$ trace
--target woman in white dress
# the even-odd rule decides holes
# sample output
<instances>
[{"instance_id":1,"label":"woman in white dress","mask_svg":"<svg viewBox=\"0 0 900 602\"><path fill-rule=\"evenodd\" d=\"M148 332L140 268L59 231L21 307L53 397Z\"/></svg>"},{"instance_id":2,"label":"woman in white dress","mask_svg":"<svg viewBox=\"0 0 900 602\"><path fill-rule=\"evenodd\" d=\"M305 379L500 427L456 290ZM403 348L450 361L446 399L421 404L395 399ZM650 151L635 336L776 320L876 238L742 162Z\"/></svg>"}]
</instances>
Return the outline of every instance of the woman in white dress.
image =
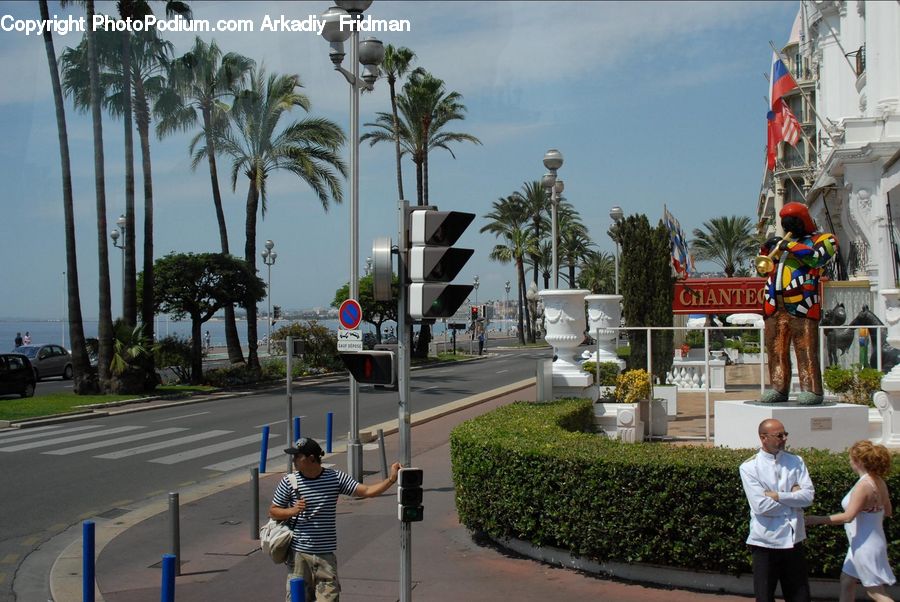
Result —
<instances>
[{"instance_id":1,"label":"woman in white dress","mask_svg":"<svg viewBox=\"0 0 900 602\"><path fill-rule=\"evenodd\" d=\"M840 602L854 601L856 583L861 582L866 592L871 599L881 602L890 602L883 586L895 584L895 578L888 560L886 539L883 527L883 518L892 516L892 506L884 479L891 469L891 455L885 447L863 440L854 444L849 451L851 468L861 477L841 501L844 511L830 516L808 515L805 520L807 525L844 525L849 541L849 549L842 569Z\"/></svg>"}]
</instances>

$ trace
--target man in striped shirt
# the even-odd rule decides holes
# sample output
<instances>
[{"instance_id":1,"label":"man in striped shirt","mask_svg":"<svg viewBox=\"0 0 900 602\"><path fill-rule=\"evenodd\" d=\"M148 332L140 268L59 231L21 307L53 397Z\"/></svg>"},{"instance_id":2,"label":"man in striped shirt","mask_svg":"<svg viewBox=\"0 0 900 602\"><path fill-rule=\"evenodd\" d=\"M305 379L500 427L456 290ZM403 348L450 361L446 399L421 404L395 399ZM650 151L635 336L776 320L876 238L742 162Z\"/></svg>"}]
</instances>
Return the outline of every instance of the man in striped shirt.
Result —
<instances>
[{"instance_id":1,"label":"man in striped shirt","mask_svg":"<svg viewBox=\"0 0 900 602\"><path fill-rule=\"evenodd\" d=\"M336 521L336 505L339 494L364 498L376 497L386 491L397 481L400 464L395 462L391 467L389 478L372 485L361 484L342 471L323 467L320 462L324 454L318 443L310 438L300 438L284 452L292 455L298 489L293 488L287 474L283 477L276 488L269 512L270 517L278 521L293 520L292 552L289 556L286 601L290 602L290 580L299 576L304 580L306 601L339 601L340 592L335 551L337 546Z\"/></svg>"}]
</instances>

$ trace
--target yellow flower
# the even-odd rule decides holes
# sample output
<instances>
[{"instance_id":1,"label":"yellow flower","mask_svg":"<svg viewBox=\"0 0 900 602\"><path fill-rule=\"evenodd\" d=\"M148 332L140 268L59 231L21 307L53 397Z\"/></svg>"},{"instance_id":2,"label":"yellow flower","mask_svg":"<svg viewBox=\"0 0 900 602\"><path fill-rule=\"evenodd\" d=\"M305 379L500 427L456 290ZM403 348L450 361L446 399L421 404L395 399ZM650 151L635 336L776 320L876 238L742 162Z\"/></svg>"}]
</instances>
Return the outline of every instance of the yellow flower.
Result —
<instances>
[{"instance_id":1,"label":"yellow flower","mask_svg":"<svg viewBox=\"0 0 900 602\"><path fill-rule=\"evenodd\" d=\"M633 403L643 399L648 399L650 394L650 381L648 372L643 369L625 371L617 376L616 391L616 401L623 403Z\"/></svg>"}]
</instances>

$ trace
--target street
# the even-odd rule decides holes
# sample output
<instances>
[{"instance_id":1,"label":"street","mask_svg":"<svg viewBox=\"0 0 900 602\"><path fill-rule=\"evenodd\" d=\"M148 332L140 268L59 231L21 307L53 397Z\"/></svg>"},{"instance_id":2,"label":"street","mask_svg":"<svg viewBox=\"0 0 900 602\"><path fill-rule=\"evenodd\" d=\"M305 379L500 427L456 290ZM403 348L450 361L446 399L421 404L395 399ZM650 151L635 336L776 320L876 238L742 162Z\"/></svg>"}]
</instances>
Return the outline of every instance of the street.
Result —
<instances>
[{"instance_id":1,"label":"street","mask_svg":"<svg viewBox=\"0 0 900 602\"><path fill-rule=\"evenodd\" d=\"M0 534L0 593L0 598L13 599L13 576L27 555L67 528L93 516L115 516L118 508L230 472L245 471L259 461L262 426L271 425L268 472L285 470L285 393L260 394L144 412L130 413L43 427L0 431L0 465L6 480L0 496ZM532 376L536 358L549 356L550 349L521 351L494 351L497 355L476 361L412 371L412 411L420 411ZM334 412L334 439L345 442L348 425L348 389L346 379L338 382L294 386L293 399L294 414L302 418L302 433L324 442L326 413ZM359 421L362 428L397 418L397 391L360 386ZM366 472L380 469L376 466L365 466ZM46 576L27 575L32 579Z\"/></svg>"}]
</instances>

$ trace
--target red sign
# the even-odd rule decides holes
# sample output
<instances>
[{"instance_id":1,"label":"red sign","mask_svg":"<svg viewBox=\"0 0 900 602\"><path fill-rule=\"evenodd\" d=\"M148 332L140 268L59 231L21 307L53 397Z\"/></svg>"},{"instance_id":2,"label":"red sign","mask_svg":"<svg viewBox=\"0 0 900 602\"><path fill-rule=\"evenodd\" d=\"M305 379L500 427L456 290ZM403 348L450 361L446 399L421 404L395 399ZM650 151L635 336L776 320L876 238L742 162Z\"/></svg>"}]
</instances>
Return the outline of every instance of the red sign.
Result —
<instances>
[{"instance_id":1,"label":"red sign","mask_svg":"<svg viewBox=\"0 0 900 602\"><path fill-rule=\"evenodd\" d=\"M689 279L677 280L674 286L673 313L678 314L763 313L765 278L713 278L709 279Z\"/></svg>"},{"instance_id":2,"label":"red sign","mask_svg":"<svg viewBox=\"0 0 900 602\"><path fill-rule=\"evenodd\" d=\"M339 320L342 327L348 330L353 330L358 327L362 319L362 313L360 305L355 299L347 299L339 306Z\"/></svg>"}]
</instances>

